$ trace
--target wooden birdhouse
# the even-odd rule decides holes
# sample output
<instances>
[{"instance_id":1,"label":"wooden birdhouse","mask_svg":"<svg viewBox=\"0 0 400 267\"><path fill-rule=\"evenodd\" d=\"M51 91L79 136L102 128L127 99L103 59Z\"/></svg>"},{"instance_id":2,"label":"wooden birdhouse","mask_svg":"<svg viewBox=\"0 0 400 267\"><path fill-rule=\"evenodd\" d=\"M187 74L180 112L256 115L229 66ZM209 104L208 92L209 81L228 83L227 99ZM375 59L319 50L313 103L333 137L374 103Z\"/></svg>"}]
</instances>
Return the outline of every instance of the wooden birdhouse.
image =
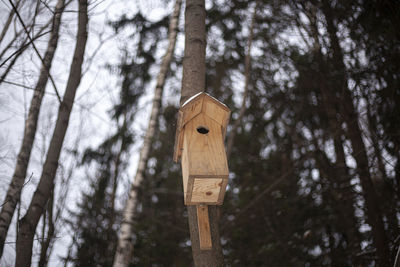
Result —
<instances>
[{"instance_id":1,"label":"wooden birdhouse","mask_svg":"<svg viewBox=\"0 0 400 267\"><path fill-rule=\"evenodd\" d=\"M174 154L175 163L181 161L183 179L184 195L184 199L185 205L222 205L229 174L224 141L225 135L230 113L229 108L225 105L209 95L205 93L199 93L188 100L184 103L179 111L178 123L177 127Z\"/></svg>"}]
</instances>

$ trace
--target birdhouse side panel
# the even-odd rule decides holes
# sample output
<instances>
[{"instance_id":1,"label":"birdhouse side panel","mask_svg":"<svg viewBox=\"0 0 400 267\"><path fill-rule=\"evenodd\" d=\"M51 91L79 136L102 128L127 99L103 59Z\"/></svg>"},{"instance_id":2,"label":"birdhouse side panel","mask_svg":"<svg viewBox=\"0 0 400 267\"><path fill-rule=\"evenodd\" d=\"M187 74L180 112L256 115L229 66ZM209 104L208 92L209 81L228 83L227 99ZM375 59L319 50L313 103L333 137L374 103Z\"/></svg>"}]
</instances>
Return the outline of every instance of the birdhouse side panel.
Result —
<instances>
[{"instance_id":1,"label":"birdhouse side panel","mask_svg":"<svg viewBox=\"0 0 400 267\"><path fill-rule=\"evenodd\" d=\"M191 190L189 196L187 196L188 192L189 176L189 171L188 156L187 149L185 149L182 151L181 162L182 171L183 185L184 197L185 205L191 198ZM186 146L185 141L184 139L183 141L183 147L185 147Z\"/></svg>"}]
</instances>

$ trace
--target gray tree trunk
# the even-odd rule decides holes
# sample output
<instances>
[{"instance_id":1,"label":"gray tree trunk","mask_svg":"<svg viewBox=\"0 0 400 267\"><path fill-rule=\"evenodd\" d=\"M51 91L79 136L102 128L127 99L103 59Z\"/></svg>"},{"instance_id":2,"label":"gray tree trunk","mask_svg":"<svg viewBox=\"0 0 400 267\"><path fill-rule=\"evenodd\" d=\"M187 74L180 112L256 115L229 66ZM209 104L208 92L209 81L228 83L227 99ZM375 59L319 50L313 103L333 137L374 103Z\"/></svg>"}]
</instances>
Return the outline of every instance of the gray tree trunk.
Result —
<instances>
[{"instance_id":1,"label":"gray tree trunk","mask_svg":"<svg viewBox=\"0 0 400 267\"><path fill-rule=\"evenodd\" d=\"M44 213L43 216L43 227L41 245L41 250L39 260L38 267L43 267L47 266L48 260L48 252L55 230L53 218L53 209L54 195L54 191L53 191L47 204L47 209ZM46 229L46 223L47 225L47 235L45 231Z\"/></svg>"},{"instance_id":2,"label":"gray tree trunk","mask_svg":"<svg viewBox=\"0 0 400 267\"><path fill-rule=\"evenodd\" d=\"M77 88L80 85L82 65L84 57L87 38L88 14L87 10L88 6L87 0L79 0L78 25L77 40L66 88L64 96L59 108L57 120L44 165L39 183L25 216L20 221L16 250L17 254L16 262L16 266L23 267L31 265L32 248L34 235L37 225L54 188L54 181L58 165L58 162L62 146L68 125L71 112Z\"/></svg>"},{"instance_id":3,"label":"gray tree trunk","mask_svg":"<svg viewBox=\"0 0 400 267\"><path fill-rule=\"evenodd\" d=\"M378 266L390 266L391 260L389 246L387 239L381 211L378 202L379 199L376 193L369 169L369 165L367 153L364 142L362 138L362 131L358 123L359 115L353 104L353 98L347 84L347 77L346 68L344 64L344 56L339 43L339 40L336 34L337 30L334 20L333 14L329 2L322 1L322 10L326 19L327 31L329 37L334 60L334 67L338 74L336 78L338 85L337 90L341 91L340 99L338 105L341 109L344 121L347 125L347 134L352 146L352 154L357 164L357 171L359 175L361 185L363 189L363 195L365 199L365 205L367 217L367 222L371 225L374 243L376 250L376 254L378 258L377 263Z\"/></svg>"},{"instance_id":4,"label":"gray tree trunk","mask_svg":"<svg viewBox=\"0 0 400 267\"><path fill-rule=\"evenodd\" d=\"M15 11L13 8L10 12L6 22L0 34L0 45L3 40L10 26L15 13ZM18 0L15 4L15 5L17 9L19 5L21 1L21 0Z\"/></svg>"},{"instance_id":5,"label":"gray tree trunk","mask_svg":"<svg viewBox=\"0 0 400 267\"><path fill-rule=\"evenodd\" d=\"M133 245L132 241L133 231L133 222L135 217L137 206L137 188L142 184L154 133L155 135L156 126L160 111L162 95L166 77L170 67L170 63L174 52L178 29L179 17L182 0L176 0L173 13L169 25L169 44L166 53L163 58L159 74L158 74L149 123L140 153L137 171L130 189L129 197L124 210L116 253L113 264L114 267L128 267L133 257Z\"/></svg>"},{"instance_id":6,"label":"gray tree trunk","mask_svg":"<svg viewBox=\"0 0 400 267\"><path fill-rule=\"evenodd\" d=\"M251 66L251 49L253 40L255 21L257 11L259 4L258 0L253 11L251 21L247 46L247 49L245 57L245 68L244 72L245 80L244 88L241 105L238 116L234 123L230 134L227 141L227 148L226 150L228 160L231 155L235 137L238 129L242 122L242 120L246 111L246 103L249 89Z\"/></svg>"},{"instance_id":7,"label":"gray tree trunk","mask_svg":"<svg viewBox=\"0 0 400 267\"><path fill-rule=\"evenodd\" d=\"M59 0L56 6L54 15L51 35L48 44L47 50L44 57L44 63L41 68L40 74L31 102L27 119L25 123L24 134L16 165L12 179L8 189L0 215L0 258L2 255L4 244L9 227L18 202L19 202L22 188L24 182L33 144L35 137L40 109L47 82L49 78L49 74L52 62L58 43L59 31L62 13L64 8L65 0Z\"/></svg>"},{"instance_id":8,"label":"gray tree trunk","mask_svg":"<svg viewBox=\"0 0 400 267\"><path fill-rule=\"evenodd\" d=\"M180 103L181 105L192 96L205 90L205 52L206 44L205 21L206 12L205 11L205 0L187 0L185 14L185 47L183 63L183 68L182 87ZM220 243L219 226L219 207L215 206L208 206L210 225L210 229L212 240L212 250L200 250L199 238L197 220L197 213L196 206L188 206L188 216L194 266L198 267L202 266L207 267L224 266L223 254Z\"/></svg>"}]
</instances>

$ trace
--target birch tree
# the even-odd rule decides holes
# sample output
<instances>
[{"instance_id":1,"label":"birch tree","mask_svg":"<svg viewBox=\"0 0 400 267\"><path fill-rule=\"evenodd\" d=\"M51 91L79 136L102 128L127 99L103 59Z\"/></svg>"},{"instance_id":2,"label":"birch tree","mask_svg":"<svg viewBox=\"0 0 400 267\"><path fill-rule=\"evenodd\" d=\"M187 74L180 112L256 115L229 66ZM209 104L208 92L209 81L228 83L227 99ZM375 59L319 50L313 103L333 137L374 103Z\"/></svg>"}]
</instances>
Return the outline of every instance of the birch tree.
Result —
<instances>
[{"instance_id":1,"label":"birch tree","mask_svg":"<svg viewBox=\"0 0 400 267\"><path fill-rule=\"evenodd\" d=\"M54 181L57 169L62 146L68 125L71 112L75 97L76 91L80 83L82 71L82 65L84 57L87 39L88 13L87 9L88 5L87 0L79 0L78 23L78 28L76 40L76 44L72 62L64 96L58 111L58 115L54 131L50 143L38 186L33 196L28 209L24 217L20 220L18 237L17 242L17 253L16 266L30 266L31 262L32 250L34 234L40 218L42 214L54 188Z\"/></svg>"},{"instance_id":2,"label":"birch tree","mask_svg":"<svg viewBox=\"0 0 400 267\"><path fill-rule=\"evenodd\" d=\"M40 75L37 82L31 102L27 119L25 125L23 139L18 155L14 173L5 198L0 214L0 258L2 254L7 233L9 227L18 202L19 202L22 188L24 182L36 133L40 109L46 85L50 75L50 71L55 52L57 48L62 14L65 6L65 0L58 0L57 4L55 8L51 34L48 42L48 46L43 60L43 64L40 71Z\"/></svg>"},{"instance_id":3,"label":"birch tree","mask_svg":"<svg viewBox=\"0 0 400 267\"><path fill-rule=\"evenodd\" d=\"M114 260L113 266L116 267L128 266L133 256L133 246L132 242L133 230L133 222L135 217L137 206L137 189L141 184L144 178L144 174L146 167L150 151L152 140L156 130L156 126L160 111L162 95L165 82L175 48L176 39L178 30L178 24L182 0L176 0L169 26L169 42L167 50L163 58L155 89L151 112L148 126L140 153L138 165L135 177L130 189L129 196L124 211L123 216L116 254Z\"/></svg>"}]
</instances>

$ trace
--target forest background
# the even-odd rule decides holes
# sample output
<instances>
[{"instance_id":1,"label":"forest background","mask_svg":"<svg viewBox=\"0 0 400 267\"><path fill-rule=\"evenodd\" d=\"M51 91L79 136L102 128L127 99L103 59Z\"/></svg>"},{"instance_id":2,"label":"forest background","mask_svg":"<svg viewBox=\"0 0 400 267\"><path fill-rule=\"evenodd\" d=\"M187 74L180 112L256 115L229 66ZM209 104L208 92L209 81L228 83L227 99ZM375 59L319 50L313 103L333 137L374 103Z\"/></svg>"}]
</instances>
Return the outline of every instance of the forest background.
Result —
<instances>
[{"instance_id":1,"label":"forest background","mask_svg":"<svg viewBox=\"0 0 400 267\"><path fill-rule=\"evenodd\" d=\"M400 149L400 5L395 1L222 1L206 1L206 91L230 107L232 114L227 133L230 179L224 203L219 212L219 230L224 264L228 266L395 266L399 251ZM21 200L16 203L6 238L1 240L1 266L13 266L19 252L28 250L17 242L17 236L24 234L24 218L29 218L31 202L42 177L46 177L46 161L60 107L73 105L65 102L68 89L77 89L66 134L49 194L32 235L32 266L112 266L124 209L146 135L154 93L164 56L170 43L170 19L176 5L175 1L87 1L87 12L82 12L86 1L40 0L2 0L1 4L0 65L0 200L2 210L14 201L6 197L15 173L21 147L35 92L43 92L36 133L23 178ZM183 204L182 181L179 165L172 160L184 56L184 1L177 29L176 43L163 87L160 113L157 118L141 182L133 188L137 192L131 239L134 245L131 266L190 266L193 262L187 210ZM83 48L81 65L73 57L79 38L78 28L84 21L83 13L88 14L88 39ZM57 44L51 66L45 64L51 43ZM75 71L74 62L82 67L81 73L70 74ZM54 37L59 19L58 41ZM0 227L4 221L3 212L0 216ZM67 86L75 76L75 85Z\"/></svg>"}]
</instances>

